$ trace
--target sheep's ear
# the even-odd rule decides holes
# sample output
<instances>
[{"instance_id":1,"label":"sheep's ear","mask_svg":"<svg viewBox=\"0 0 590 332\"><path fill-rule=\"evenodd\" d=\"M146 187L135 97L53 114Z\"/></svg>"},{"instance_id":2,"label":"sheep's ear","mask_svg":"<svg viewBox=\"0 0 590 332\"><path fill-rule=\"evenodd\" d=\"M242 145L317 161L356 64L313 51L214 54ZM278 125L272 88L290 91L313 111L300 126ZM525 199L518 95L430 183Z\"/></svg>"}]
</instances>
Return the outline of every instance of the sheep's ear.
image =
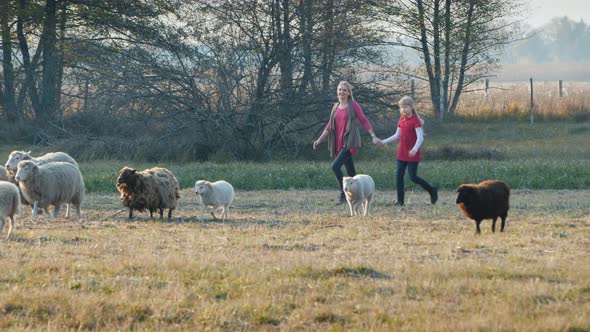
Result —
<instances>
[{"instance_id":1,"label":"sheep's ear","mask_svg":"<svg viewBox=\"0 0 590 332\"><path fill-rule=\"evenodd\" d=\"M212 190L212 186L210 182L206 182L206 184L209 190Z\"/></svg>"},{"instance_id":2,"label":"sheep's ear","mask_svg":"<svg viewBox=\"0 0 590 332\"><path fill-rule=\"evenodd\" d=\"M30 155L31 154L31 150L25 153L28 154Z\"/></svg>"}]
</instances>

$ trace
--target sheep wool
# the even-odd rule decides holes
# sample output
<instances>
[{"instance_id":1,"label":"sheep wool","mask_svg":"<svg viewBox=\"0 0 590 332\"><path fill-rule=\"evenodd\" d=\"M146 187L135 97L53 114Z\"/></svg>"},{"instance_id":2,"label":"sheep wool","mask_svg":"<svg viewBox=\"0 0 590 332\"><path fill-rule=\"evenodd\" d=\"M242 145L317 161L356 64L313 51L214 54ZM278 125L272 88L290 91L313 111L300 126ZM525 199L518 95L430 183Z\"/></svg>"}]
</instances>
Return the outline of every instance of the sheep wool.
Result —
<instances>
[{"instance_id":1,"label":"sheep wool","mask_svg":"<svg viewBox=\"0 0 590 332\"><path fill-rule=\"evenodd\" d=\"M229 183L222 180L214 182L210 182L205 180L197 180L194 189L196 195L200 197L202 208L200 216L200 221L204 220L204 214L205 210L209 205L213 208L211 213L214 219L216 219L215 212L217 209L222 208L221 220L225 221L227 219L229 208L233 201L235 194L233 186Z\"/></svg>"},{"instance_id":2,"label":"sheep wool","mask_svg":"<svg viewBox=\"0 0 590 332\"><path fill-rule=\"evenodd\" d=\"M150 213L150 218L153 218L153 212L159 210L160 215L160 219L163 219L163 213L164 209L169 209L167 218L171 220L172 210L176 209L177 203L180 196L179 184L176 178L168 169L156 167L139 172L132 168L125 167L120 170L116 185L118 190L121 194L120 198L123 205L129 209L129 219L133 219L133 210L137 210L141 212L147 209Z\"/></svg>"},{"instance_id":3,"label":"sheep wool","mask_svg":"<svg viewBox=\"0 0 590 332\"><path fill-rule=\"evenodd\" d=\"M32 218L35 222L39 212L39 208L45 210L49 221L50 217L48 209L49 205L54 205L54 217L58 216L59 211L61 204L68 203L66 216L69 217L70 213L70 205L73 204L76 208L78 219L82 219L80 207L85 195L85 190L84 181L82 175L77 167L70 163L62 162L54 162L38 165L33 160L26 160L19 163L17 172L15 178L18 182L23 196L33 207L33 213Z\"/></svg>"},{"instance_id":4,"label":"sheep wool","mask_svg":"<svg viewBox=\"0 0 590 332\"><path fill-rule=\"evenodd\" d=\"M8 173L5 167L1 166L0 167L0 181L9 181L9 178Z\"/></svg>"},{"instance_id":5,"label":"sheep wool","mask_svg":"<svg viewBox=\"0 0 590 332\"><path fill-rule=\"evenodd\" d=\"M9 226L7 235L5 239L9 239L15 222L15 215L19 213L20 205L20 195L19 190L17 186L11 183L5 181L1 181L0 184L0 234L4 227L5 222L6 218L9 218Z\"/></svg>"},{"instance_id":6,"label":"sheep wool","mask_svg":"<svg viewBox=\"0 0 590 332\"><path fill-rule=\"evenodd\" d=\"M375 187L374 181L369 175L363 174L359 174L353 177L343 177L343 188L350 211L351 216L357 215L368 216L371 202L374 195Z\"/></svg>"},{"instance_id":7,"label":"sheep wool","mask_svg":"<svg viewBox=\"0 0 590 332\"><path fill-rule=\"evenodd\" d=\"M31 157L31 151L26 152L24 151L14 151L10 153L10 154L5 166L8 172L16 173L19 162L25 160L29 160L33 161L38 165L42 165L47 163L56 162L64 162L69 163L73 165L77 168L79 168L78 164L75 159L70 156L66 153L62 152L51 152L39 157Z\"/></svg>"},{"instance_id":8,"label":"sheep wool","mask_svg":"<svg viewBox=\"0 0 590 332\"><path fill-rule=\"evenodd\" d=\"M457 190L458 195L456 201L463 213L469 218L475 221L477 234L481 234L480 224L483 219L493 219L492 230L494 233L497 218L501 217L501 232L503 232L505 227L507 215L509 208L509 202L510 190L506 183L498 180L487 180L477 184L462 184Z\"/></svg>"}]
</instances>

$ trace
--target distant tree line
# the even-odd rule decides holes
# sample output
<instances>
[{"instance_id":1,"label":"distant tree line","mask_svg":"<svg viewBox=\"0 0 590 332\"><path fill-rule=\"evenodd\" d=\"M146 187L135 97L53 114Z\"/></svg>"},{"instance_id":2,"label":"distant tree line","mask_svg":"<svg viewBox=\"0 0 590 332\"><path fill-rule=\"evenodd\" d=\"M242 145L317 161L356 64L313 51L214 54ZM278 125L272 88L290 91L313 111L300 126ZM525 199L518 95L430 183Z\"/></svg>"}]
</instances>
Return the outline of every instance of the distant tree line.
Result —
<instances>
[{"instance_id":1,"label":"distant tree line","mask_svg":"<svg viewBox=\"0 0 590 332\"><path fill-rule=\"evenodd\" d=\"M402 0L398 1L324 0L213 1L206 0L137 1L113 0L3 0L0 4L1 55L0 94L1 139L41 144L57 144L87 158L100 157L202 160L220 153L236 159L270 159L276 157L296 157L326 123L338 80L349 80L355 86L354 95L378 126L399 97L409 92L409 78L428 81L434 116L442 120L444 114L452 114L463 89L492 70L498 59L498 49L513 38L511 15L518 6L517 0ZM387 47L392 45L415 49L422 53L423 66L411 69L402 60L390 61Z\"/></svg>"},{"instance_id":2,"label":"distant tree line","mask_svg":"<svg viewBox=\"0 0 590 332\"><path fill-rule=\"evenodd\" d=\"M506 54L502 57L503 62L510 63L571 63L590 62L590 26L582 20L577 22L567 17L557 17L538 29L530 31L526 34L530 37L517 42L507 47Z\"/></svg>"}]
</instances>

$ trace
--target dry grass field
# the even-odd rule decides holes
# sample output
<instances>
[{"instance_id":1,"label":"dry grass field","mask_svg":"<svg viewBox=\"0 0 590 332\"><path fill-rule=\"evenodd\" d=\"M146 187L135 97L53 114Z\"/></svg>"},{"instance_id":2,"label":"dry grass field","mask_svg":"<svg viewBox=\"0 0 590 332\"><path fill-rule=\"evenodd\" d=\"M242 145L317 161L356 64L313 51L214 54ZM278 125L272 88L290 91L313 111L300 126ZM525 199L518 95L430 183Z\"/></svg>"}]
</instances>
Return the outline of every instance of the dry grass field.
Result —
<instances>
[{"instance_id":1,"label":"dry grass field","mask_svg":"<svg viewBox=\"0 0 590 332\"><path fill-rule=\"evenodd\" d=\"M116 195L89 194L85 206L86 221L82 224L62 219L47 224L43 215L39 224L26 223L13 231L13 239L0 241L0 330L238 330L477 331L590 331L590 190L513 190L506 232L492 234L490 220L482 222L482 234L476 237L474 223L463 216L454 203L455 192L442 191L438 205L429 205L426 193L419 191L407 192L407 206L401 210L392 206L393 192L378 192L370 217L348 218L347 207L334 205L335 191L271 191L237 192L235 205L225 223L212 220L198 222L196 198L187 188L172 222L150 222L145 213L129 223ZM20 221L30 219L29 207L24 207Z\"/></svg>"}]
</instances>

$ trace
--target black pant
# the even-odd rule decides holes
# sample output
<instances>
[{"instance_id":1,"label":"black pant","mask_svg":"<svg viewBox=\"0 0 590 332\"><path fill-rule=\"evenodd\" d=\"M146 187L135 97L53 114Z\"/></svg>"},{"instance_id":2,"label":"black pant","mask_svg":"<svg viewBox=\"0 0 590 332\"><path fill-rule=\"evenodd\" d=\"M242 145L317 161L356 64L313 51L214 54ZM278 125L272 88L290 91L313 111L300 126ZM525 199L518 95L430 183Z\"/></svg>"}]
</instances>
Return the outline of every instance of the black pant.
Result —
<instances>
[{"instance_id":1,"label":"black pant","mask_svg":"<svg viewBox=\"0 0 590 332\"><path fill-rule=\"evenodd\" d=\"M348 176L352 177L356 175L356 173L352 157L352 155L348 149L344 148L340 152L334 160L331 167L337 179L339 187L341 193L341 197L345 196L344 195L343 188L343 174L341 168L344 165L346 169Z\"/></svg>"},{"instance_id":2,"label":"black pant","mask_svg":"<svg viewBox=\"0 0 590 332\"><path fill-rule=\"evenodd\" d=\"M406 168L408 169L411 181L419 185L428 192L431 193L433 187L417 175L418 162L410 162L397 160L397 174L396 181L397 191L398 203L404 203L404 179Z\"/></svg>"}]
</instances>

